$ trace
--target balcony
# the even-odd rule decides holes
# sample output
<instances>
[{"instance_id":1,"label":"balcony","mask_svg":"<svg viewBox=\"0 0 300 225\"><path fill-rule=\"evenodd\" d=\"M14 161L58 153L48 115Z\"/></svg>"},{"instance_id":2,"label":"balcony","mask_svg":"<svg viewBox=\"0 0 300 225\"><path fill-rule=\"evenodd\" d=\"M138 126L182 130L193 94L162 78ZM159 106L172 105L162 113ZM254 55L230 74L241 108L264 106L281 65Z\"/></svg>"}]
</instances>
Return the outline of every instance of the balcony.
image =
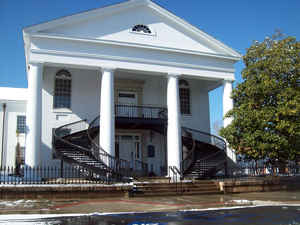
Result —
<instances>
[{"instance_id":1,"label":"balcony","mask_svg":"<svg viewBox=\"0 0 300 225\"><path fill-rule=\"evenodd\" d=\"M129 129L127 128L136 129L151 129L156 131L162 134L165 130L164 128L167 121L167 109L163 107L147 106L133 105L115 104L115 110L116 128L123 129Z\"/></svg>"}]
</instances>

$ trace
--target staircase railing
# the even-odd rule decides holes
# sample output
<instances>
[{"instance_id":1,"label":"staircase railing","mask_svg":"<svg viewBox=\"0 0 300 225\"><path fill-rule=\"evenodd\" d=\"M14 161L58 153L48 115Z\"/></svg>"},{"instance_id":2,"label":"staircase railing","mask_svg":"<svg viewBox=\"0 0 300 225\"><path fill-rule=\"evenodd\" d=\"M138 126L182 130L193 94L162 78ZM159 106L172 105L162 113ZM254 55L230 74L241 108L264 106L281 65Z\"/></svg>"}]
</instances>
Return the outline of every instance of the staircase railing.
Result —
<instances>
[{"instance_id":1,"label":"staircase railing","mask_svg":"<svg viewBox=\"0 0 300 225\"><path fill-rule=\"evenodd\" d=\"M227 161L225 157L225 152L223 151L218 151L216 152L211 154L204 158L200 159L199 163L201 164L201 168L207 173L206 176L212 171L210 170L215 170L216 173L220 168L224 168L225 166L225 170L227 169L225 165ZM214 159L218 159L221 155L222 159L221 161L220 159L216 162L215 162L213 166L208 163L209 160ZM226 170L225 173L227 173Z\"/></svg>"},{"instance_id":2,"label":"staircase railing","mask_svg":"<svg viewBox=\"0 0 300 225\"><path fill-rule=\"evenodd\" d=\"M223 155L226 151L226 142L221 138L212 134L200 131L195 129L184 127L182 127L182 131L183 139L184 141L184 139L192 141L192 140L212 145L216 147L221 150L219 153L219 151L208 156L203 159L200 160L204 162L207 160L221 153ZM187 170L195 160L196 153L195 152L195 147L193 147L185 158L186 159L183 159L181 163L182 169L183 172Z\"/></svg>"},{"instance_id":3,"label":"staircase railing","mask_svg":"<svg viewBox=\"0 0 300 225\"><path fill-rule=\"evenodd\" d=\"M72 123L61 126L55 129L54 128L53 137L53 146L56 155L65 158L64 154L60 152L60 149L65 151L69 149L71 153L72 152L80 152L80 153L92 158L95 159L90 149L90 146L83 146L82 143L82 135L87 135L86 131L88 126L88 124L86 120L81 120ZM79 160L73 159L67 159L74 162L79 166L85 167L86 165ZM108 172L111 172L111 169L104 164L102 169ZM97 173L100 171L96 172Z\"/></svg>"},{"instance_id":4,"label":"staircase railing","mask_svg":"<svg viewBox=\"0 0 300 225\"><path fill-rule=\"evenodd\" d=\"M98 116L91 122L87 131L88 137L91 142L92 146L91 150L93 155L95 158L104 162L110 168L115 172L124 175L128 176L131 175L130 168L130 162L126 160L122 159L119 159L109 154L104 150L100 147L97 141L99 142L100 128L99 127L100 116ZM99 130L99 132L96 132L97 135L95 137L93 134L95 130Z\"/></svg>"},{"instance_id":5,"label":"staircase railing","mask_svg":"<svg viewBox=\"0 0 300 225\"><path fill-rule=\"evenodd\" d=\"M179 181L181 181L182 177L182 172L175 166L169 166L168 169L168 175L171 179L172 182L177 183Z\"/></svg>"},{"instance_id":6,"label":"staircase railing","mask_svg":"<svg viewBox=\"0 0 300 225\"><path fill-rule=\"evenodd\" d=\"M88 125L85 120L81 120L75 122L58 127L59 128L54 129L53 135L54 137L53 142L54 150L56 151L60 146L64 144L82 152L87 155L91 155L91 151L89 149L74 143L74 140L72 143L72 139L67 139L69 138L76 133L79 133L86 129Z\"/></svg>"}]
</instances>

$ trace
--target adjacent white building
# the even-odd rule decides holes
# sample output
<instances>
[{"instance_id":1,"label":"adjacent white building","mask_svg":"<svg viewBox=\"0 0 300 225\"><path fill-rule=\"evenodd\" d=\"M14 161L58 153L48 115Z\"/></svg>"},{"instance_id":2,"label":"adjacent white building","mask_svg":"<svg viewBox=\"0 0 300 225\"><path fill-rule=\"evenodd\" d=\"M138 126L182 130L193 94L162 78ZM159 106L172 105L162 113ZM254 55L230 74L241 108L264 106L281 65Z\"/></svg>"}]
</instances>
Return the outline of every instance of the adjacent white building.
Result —
<instances>
[{"instance_id":1,"label":"adjacent white building","mask_svg":"<svg viewBox=\"0 0 300 225\"><path fill-rule=\"evenodd\" d=\"M0 157L0 167L16 167L16 160L18 156L24 161L25 144L26 124L26 111L27 93L27 89L19 88L12 88L0 87L0 136L1 134L0 143L0 150L1 148ZM19 151L16 150L19 142Z\"/></svg>"},{"instance_id":2,"label":"adjacent white building","mask_svg":"<svg viewBox=\"0 0 300 225\"><path fill-rule=\"evenodd\" d=\"M41 24L28 27L23 30L25 49L28 84L27 94L20 99L0 101L7 104L7 126L2 124L1 129L5 128L2 148L3 156L12 166L14 158L13 153L17 141L16 134L18 116L24 116L26 107L26 144L25 163L29 166L60 165L60 161L53 153L53 130L58 127L76 121L86 119L86 128L93 119L100 115L100 131L99 142L101 147L112 156L123 158L129 161L140 160L147 163L150 171L159 176L162 167L173 166L180 168L182 157L182 126L210 133L209 101L208 92L221 86L225 86L223 98L224 114L233 106L230 95L234 78L234 65L241 57L239 53L149 0L130 0L122 3L65 17ZM167 109L167 123L165 132L157 132L146 127L130 126L122 126L115 118L125 118L129 120L137 117L146 119L152 108ZM24 147L23 132L19 136L20 143Z\"/></svg>"}]
</instances>

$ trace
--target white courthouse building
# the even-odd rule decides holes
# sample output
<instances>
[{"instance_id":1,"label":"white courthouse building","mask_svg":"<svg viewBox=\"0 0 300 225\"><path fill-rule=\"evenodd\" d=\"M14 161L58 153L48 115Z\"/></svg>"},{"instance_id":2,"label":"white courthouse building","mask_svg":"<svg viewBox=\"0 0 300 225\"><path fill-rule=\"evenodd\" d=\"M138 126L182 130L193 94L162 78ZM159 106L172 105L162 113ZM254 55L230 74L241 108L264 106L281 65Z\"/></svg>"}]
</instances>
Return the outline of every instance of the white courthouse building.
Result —
<instances>
[{"instance_id":1,"label":"white courthouse building","mask_svg":"<svg viewBox=\"0 0 300 225\"><path fill-rule=\"evenodd\" d=\"M32 167L39 166L60 166L62 161L69 164L85 166L95 172L92 165L79 158L84 155L90 163L100 161L107 168L116 166L116 161L128 162L128 166L133 170L141 165L146 165L149 175L165 176L168 167L173 166L189 175L196 161L206 158L210 155L216 155L217 147L221 151L225 151L230 159L234 160L234 154L222 147L223 142L210 134L209 92L224 85L223 100L223 109L224 115L233 105L230 96L234 79L234 64L242 58L239 53L158 5L149 0L130 0L121 3L61 18L48 22L24 28L23 33L28 85L22 98L17 97L11 101L2 96L1 107L7 100L6 118L3 118L4 107L1 111L1 131L4 137L2 141L2 165L14 165L17 123L26 113L26 131L18 134L22 147L25 147L25 164ZM206 148L210 149L211 153L205 153ZM26 132L26 146L23 141ZM231 121L224 121L225 126ZM75 154L82 155L76 158ZM78 121L82 122L69 125ZM99 157L99 154L107 158Z\"/></svg>"}]
</instances>

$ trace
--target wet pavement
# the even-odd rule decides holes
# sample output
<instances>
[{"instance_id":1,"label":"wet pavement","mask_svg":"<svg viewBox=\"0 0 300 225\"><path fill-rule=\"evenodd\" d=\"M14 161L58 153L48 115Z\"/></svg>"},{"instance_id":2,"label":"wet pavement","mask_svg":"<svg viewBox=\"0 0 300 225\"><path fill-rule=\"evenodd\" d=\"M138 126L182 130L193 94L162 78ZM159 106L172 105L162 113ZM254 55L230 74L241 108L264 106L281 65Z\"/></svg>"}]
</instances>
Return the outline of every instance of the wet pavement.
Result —
<instances>
[{"instance_id":1,"label":"wet pavement","mask_svg":"<svg viewBox=\"0 0 300 225\"><path fill-rule=\"evenodd\" d=\"M64 217L20 219L11 217L5 219L0 217L0 224L26 224L30 225L57 224L69 225L70 224L74 225L78 224L91 225L115 225L119 224L136 225L202 225L200 224L209 225L217 225L221 224L226 225L254 225L258 224L263 225L300 225L300 206L297 207L293 206L263 206L261 207L255 207L231 209L194 211L164 212L140 213L131 213L117 214L99 215L95 214L89 215Z\"/></svg>"},{"instance_id":2,"label":"wet pavement","mask_svg":"<svg viewBox=\"0 0 300 225\"><path fill-rule=\"evenodd\" d=\"M172 212L180 210L188 210L214 208L237 206L266 205L277 205L282 203L291 204L300 204L300 191L296 192L282 192L270 192L248 193L229 195L209 195L175 196L159 197L137 198L107 198L99 197L95 194L89 195L78 195L73 198L55 198L55 196L49 197L41 196L37 199L24 198L24 199L5 199L0 200L0 214L62 214L77 213L82 214L98 212L102 213L109 212L160 212L165 211Z\"/></svg>"}]
</instances>

